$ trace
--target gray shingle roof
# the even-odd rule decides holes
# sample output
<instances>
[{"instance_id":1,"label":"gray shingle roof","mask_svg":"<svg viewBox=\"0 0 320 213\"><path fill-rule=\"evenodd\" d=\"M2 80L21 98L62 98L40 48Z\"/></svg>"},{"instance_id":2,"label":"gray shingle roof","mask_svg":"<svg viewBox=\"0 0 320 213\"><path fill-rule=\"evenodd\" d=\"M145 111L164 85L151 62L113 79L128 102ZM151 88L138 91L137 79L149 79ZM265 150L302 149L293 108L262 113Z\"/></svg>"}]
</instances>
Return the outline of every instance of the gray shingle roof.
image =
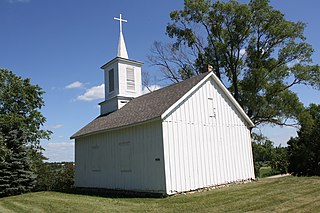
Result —
<instances>
[{"instance_id":1,"label":"gray shingle roof","mask_svg":"<svg viewBox=\"0 0 320 213\"><path fill-rule=\"evenodd\" d=\"M102 115L98 117L70 137L75 138L82 136L87 135L94 133L117 128L131 125L139 123L158 118L160 118L163 113L204 78L210 73L205 73L200 75L199 75L183 81L166 87L144 95L138 97L132 100L120 109L107 115Z\"/></svg>"}]
</instances>

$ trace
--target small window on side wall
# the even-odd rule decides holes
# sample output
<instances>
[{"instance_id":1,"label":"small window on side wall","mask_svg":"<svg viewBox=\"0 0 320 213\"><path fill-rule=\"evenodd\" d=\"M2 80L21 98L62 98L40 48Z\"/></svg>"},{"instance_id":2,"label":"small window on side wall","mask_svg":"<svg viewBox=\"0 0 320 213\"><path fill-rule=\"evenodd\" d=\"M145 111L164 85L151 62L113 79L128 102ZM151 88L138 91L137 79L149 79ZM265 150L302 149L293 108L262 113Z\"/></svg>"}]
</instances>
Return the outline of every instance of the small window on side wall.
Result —
<instances>
[{"instance_id":1,"label":"small window on side wall","mask_svg":"<svg viewBox=\"0 0 320 213\"><path fill-rule=\"evenodd\" d=\"M114 69L110 69L112 70L109 70L109 77L108 75L109 79L109 93L114 91Z\"/></svg>"},{"instance_id":2,"label":"small window on side wall","mask_svg":"<svg viewBox=\"0 0 320 213\"><path fill-rule=\"evenodd\" d=\"M91 147L91 157L92 155L91 162L91 168L93 172L100 172L101 170L101 155L100 150L98 145L96 143L96 145Z\"/></svg>"},{"instance_id":3,"label":"small window on side wall","mask_svg":"<svg viewBox=\"0 0 320 213\"><path fill-rule=\"evenodd\" d=\"M118 152L119 162L119 166L120 172L130 172L132 171L131 167L132 157L132 146L130 142L129 141L127 142L120 142L118 146Z\"/></svg>"},{"instance_id":4,"label":"small window on side wall","mask_svg":"<svg viewBox=\"0 0 320 213\"><path fill-rule=\"evenodd\" d=\"M211 97L209 97L208 100L208 109L209 117L216 117L216 108L214 103L214 99Z\"/></svg>"}]
</instances>

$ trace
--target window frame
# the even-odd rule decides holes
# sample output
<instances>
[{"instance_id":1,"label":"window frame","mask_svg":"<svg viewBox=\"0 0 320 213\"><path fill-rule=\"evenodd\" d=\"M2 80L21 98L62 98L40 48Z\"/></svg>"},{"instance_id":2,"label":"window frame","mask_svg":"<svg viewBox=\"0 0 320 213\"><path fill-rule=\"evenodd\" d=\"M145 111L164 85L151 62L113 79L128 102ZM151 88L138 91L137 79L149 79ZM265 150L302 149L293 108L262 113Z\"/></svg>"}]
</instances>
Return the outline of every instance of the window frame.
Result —
<instances>
[{"instance_id":1,"label":"window frame","mask_svg":"<svg viewBox=\"0 0 320 213\"><path fill-rule=\"evenodd\" d=\"M108 81L109 79L108 85L108 89L109 93L110 93L114 92L115 88L115 79L114 70L113 68L109 70L108 73Z\"/></svg>"}]
</instances>

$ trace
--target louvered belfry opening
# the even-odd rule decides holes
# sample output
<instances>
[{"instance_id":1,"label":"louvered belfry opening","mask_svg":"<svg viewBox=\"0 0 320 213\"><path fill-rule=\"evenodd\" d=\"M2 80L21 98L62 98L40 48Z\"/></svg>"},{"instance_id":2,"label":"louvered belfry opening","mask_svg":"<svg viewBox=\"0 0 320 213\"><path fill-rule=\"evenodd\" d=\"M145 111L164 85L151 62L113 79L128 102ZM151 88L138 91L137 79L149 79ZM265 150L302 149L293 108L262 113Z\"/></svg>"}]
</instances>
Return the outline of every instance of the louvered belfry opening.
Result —
<instances>
[{"instance_id":1,"label":"louvered belfry opening","mask_svg":"<svg viewBox=\"0 0 320 213\"><path fill-rule=\"evenodd\" d=\"M135 91L135 83L134 68L132 67L127 67L126 70L126 76L127 90L131 91Z\"/></svg>"}]
</instances>

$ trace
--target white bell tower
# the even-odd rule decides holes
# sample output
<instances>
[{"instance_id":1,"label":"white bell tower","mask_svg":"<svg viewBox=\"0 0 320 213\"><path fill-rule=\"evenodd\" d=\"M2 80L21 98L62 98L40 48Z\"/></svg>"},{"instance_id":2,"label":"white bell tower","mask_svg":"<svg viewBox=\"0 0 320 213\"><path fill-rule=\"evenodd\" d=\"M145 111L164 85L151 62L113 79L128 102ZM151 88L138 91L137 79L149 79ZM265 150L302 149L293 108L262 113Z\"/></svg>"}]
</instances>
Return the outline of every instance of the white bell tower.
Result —
<instances>
[{"instance_id":1,"label":"white bell tower","mask_svg":"<svg viewBox=\"0 0 320 213\"><path fill-rule=\"evenodd\" d=\"M120 25L120 32L118 46L117 56L113 59L101 67L104 71L105 89L105 101L99 103L101 115L108 114L121 108L132 99L141 95L142 93L141 70L143 63L129 59L128 56L122 31L122 22L127 22L127 20L122 19L121 13L119 18L113 18L119 21Z\"/></svg>"}]
</instances>

